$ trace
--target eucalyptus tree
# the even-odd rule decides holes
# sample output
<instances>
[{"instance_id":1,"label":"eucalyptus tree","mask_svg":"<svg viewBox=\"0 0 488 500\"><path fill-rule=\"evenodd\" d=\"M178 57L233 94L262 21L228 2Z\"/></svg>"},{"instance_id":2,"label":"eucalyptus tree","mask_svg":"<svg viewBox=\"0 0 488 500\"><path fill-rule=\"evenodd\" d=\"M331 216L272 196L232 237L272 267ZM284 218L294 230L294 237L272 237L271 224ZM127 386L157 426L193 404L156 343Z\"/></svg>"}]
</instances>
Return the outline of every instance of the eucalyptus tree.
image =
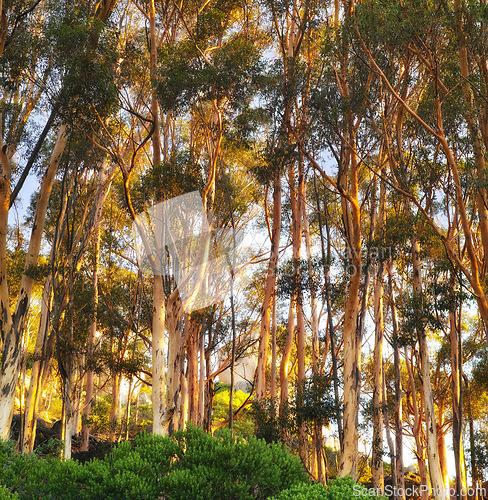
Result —
<instances>
[{"instance_id":1,"label":"eucalyptus tree","mask_svg":"<svg viewBox=\"0 0 488 500\"><path fill-rule=\"evenodd\" d=\"M201 5L191 3L184 6L172 4L155 14L164 27L158 40L159 51L153 77L158 105L164 118L161 143L153 142L153 155L162 148L163 155L154 156L151 169L154 179L174 162L187 162L188 174L197 176L193 186L201 191L204 210L211 227L215 227L223 210L228 203L216 205L215 201L219 196L216 190L219 178L225 177L222 169L227 168L224 146L231 141L232 127L228 123L245 123L242 119L257 91L261 62L257 45L261 35L251 20L254 14L252 5L241 6L231 2L206 2ZM169 337L168 408L156 419L165 421L159 432L164 432L164 426L175 425L178 400L184 376L175 372L180 370L184 343L178 291L168 282L162 297L156 301L166 308L166 321L171 330ZM200 379L199 386L200 420L203 420L203 401L210 402L210 395L204 384L204 360L206 359L203 328L200 344ZM164 186L151 194L152 203L159 202L188 191L182 178L179 187L174 184ZM189 120L189 140L176 139L181 126L182 119ZM197 360L194 351L190 359ZM197 345L193 341L190 350Z\"/></svg>"},{"instance_id":2,"label":"eucalyptus tree","mask_svg":"<svg viewBox=\"0 0 488 500\"><path fill-rule=\"evenodd\" d=\"M39 194L25 267L15 311L11 314L8 306L9 292L5 270L3 263L1 301L4 305L2 325L3 353L0 377L2 386L0 431L4 440L8 435L9 424L13 409L13 398L17 380L25 320L28 313L33 284L32 271L36 266L41 243L47 207L57 169L68 141L69 130L89 105L103 113L107 111L107 94L113 87L108 85L107 74L100 70L106 62L103 58L95 63L98 47L106 47L107 39L103 37L103 23L107 21L116 2L104 2L96 5L92 11L89 5L78 11L84 22L74 16L74 11L59 9L59 4L34 2L30 9L19 11L17 3L11 6L13 15L3 17L11 19L13 24L5 39L5 46L9 41L9 34L15 41L18 33L31 31L28 22L41 6L45 9L42 30L36 30L47 48L44 53L45 61L31 60L30 75L34 78L48 66L53 65L47 88L38 80L42 89L53 88L53 95L44 93L43 98L48 102L52 98L52 106L60 115L56 141L50 159L46 163ZM2 133L2 144L3 198L1 219L6 228L10 198L11 167ZM6 245L6 231L2 231L2 262L4 258ZM4 66L13 75L16 65ZM62 48L71 45L69 56L67 50ZM87 77L98 72L97 78ZM72 46L75 39L77 51ZM32 154L39 150L36 146Z\"/></svg>"}]
</instances>

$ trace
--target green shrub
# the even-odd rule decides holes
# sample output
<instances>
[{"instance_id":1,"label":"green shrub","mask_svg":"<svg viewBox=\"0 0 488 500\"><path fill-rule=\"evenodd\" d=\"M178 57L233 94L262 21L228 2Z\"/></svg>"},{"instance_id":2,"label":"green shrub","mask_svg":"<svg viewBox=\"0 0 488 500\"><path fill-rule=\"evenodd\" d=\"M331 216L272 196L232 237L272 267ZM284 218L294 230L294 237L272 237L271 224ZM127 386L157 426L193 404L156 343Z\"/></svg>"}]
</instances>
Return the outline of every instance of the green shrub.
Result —
<instances>
[{"instance_id":1,"label":"green shrub","mask_svg":"<svg viewBox=\"0 0 488 500\"><path fill-rule=\"evenodd\" d=\"M333 479L325 486L318 484L303 483L283 491L272 499L275 500L356 500L362 498L367 498L375 500L387 499L385 497L381 497L370 495L370 491L357 483L350 477Z\"/></svg>"},{"instance_id":2,"label":"green shrub","mask_svg":"<svg viewBox=\"0 0 488 500\"><path fill-rule=\"evenodd\" d=\"M243 498L265 498L293 485L307 480L307 476L298 458L292 455L280 444L267 445L265 441L252 437L246 440L239 438L232 438L228 432L223 432L221 436L216 438L204 433L201 429L191 427L185 431L175 434L175 439L182 444L185 450L174 467L175 471L163 480L164 490L171 499L202 498L210 499ZM205 491L194 496L188 495L181 488L190 484L192 492Z\"/></svg>"},{"instance_id":3,"label":"green shrub","mask_svg":"<svg viewBox=\"0 0 488 500\"><path fill-rule=\"evenodd\" d=\"M0 500L18 500L19 497L18 497L17 493L13 493L9 491L11 490L5 486L0 484Z\"/></svg>"},{"instance_id":4,"label":"green shrub","mask_svg":"<svg viewBox=\"0 0 488 500\"><path fill-rule=\"evenodd\" d=\"M43 458L37 455L15 454L15 443L0 443L0 499L46 500L154 500L162 498L174 500L219 500L234 499L238 500L274 498L282 500L291 499L306 499L347 500L357 498L356 484L349 478L332 481L328 487L310 483L298 457L291 454L280 444L268 444L263 440L252 437L248 439L230 437L230 432L222 432L221 436L214 437L195 427L189 427L170 438L141 433L131 442L122 442L102 459L94 459L83 464L74 460L62 461L55 457ZM48 449L54 451L58 448L54 441Z\"/></svg>"}]
</instances>

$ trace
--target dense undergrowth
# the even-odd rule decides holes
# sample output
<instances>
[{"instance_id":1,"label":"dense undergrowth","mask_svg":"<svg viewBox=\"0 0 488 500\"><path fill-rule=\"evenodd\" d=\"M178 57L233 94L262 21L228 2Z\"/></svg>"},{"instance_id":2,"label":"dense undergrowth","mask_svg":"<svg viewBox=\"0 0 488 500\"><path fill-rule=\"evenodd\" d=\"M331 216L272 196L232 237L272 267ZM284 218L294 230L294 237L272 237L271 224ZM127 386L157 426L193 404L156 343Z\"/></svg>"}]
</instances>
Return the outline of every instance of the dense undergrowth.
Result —
<instances>
[{"instance_id":1,"label":"dense undergrowth","mask_svg":"<svg viewBox=\"0 0 488 500\"><path fill-rule=\"evenodd\" d=\"M290 453L280 444L268 444L263 440L252 438L246 439L232 438L225 432L218 437L212 436L193 426L168 438L142 433L132 441L122 442L110 453L102 459L94 459L83 464L73 460L63 461L53 456L41 456L40 452L29 455L15 453L15 442L0 443L0 500L19 499L68 500L72 499L109 500L133 499L216 500L234 499L239 500L272 498L276 500L304 499L346 500L358 497L356 484L349 478L334 481L327 487L311 483L298 458Z\"/></svg>"}]
</instances>

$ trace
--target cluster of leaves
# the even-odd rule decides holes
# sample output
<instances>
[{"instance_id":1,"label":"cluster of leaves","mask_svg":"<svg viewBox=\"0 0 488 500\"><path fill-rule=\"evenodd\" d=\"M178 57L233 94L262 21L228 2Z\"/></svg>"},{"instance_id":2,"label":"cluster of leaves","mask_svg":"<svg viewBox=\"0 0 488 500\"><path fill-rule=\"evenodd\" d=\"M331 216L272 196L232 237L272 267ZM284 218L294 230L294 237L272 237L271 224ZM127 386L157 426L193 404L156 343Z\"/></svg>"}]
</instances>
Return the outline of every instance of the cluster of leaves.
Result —
<instances>
[{"instance_id":1,"label":"cluster of leaves","mask_svg":"<svg viewBox=\"0 0 488 500\"><path fill-rule=\"evenodd\" d=\"M264 439L268 442L278 442L284 434L296 435L299 424L304 423L310 425L316 423L320 425L328 425L331 418L335 413L336 407L330 389L330 379L320 375L314 375L311 379L306 381L297 392L297 397L293 400L289 400L278 410L278 402L270 399L255 402L252 411L256 426L256 436Z\"/></svg>"},{"instance_id":2,"label":"cluster of leaves","mask_svg":"<svg viewBox=\"0 0 488 500\"><path fill-rule=\"evenodd\" d=\"M0 500L51 498L56 499L155 499L159 498L184 499L251 499L255 498L347 500L370 493L350 478L337 479L326 486L310 483L298 457L291 455L282 445L276 444L271 445L253 437L247 440L232 438L229 433L214 437L197 428L191 427L184 431L177 432L170 438L141 433L131 442L123 442L101 460L95 459L84 464L71 460L63 462L54 457L41 458L37 455L15 454L15 442L0 443Z\"/></svg>"},{"instance_id":3,"label":"cluster of leaves","mask_svg":"<svg viewBox=\"0 0 488 500\"><path fill-rule=\"evenodd\" d=\"M102 460L95 459L84 464L71 460L63 462L53 457L42 459L35 455L14 454L14 443L0 444L0 479L8 498L35 499L39 498L64 499L154 499L158 498L187 499L238 499L266 498L278 494L283 490L308 481L307 476L298 458L290 454L281 444L270 445L261 440L252 437L247 440L232 438L229 433L224 433L219 437L214 437L197 428L191 427L185 431L176 433L170 438L141 433L131 442L123 442Z\"/></svg>"},{"instance_id":4,"label":"cluster of leaves","mask_svg":"<svg viewBox=\"0 0 488 500\"><path fill-rule=\"evenodd\" d=\"M219 383L215 390L215 394L213 400L213 425L221 424L229 419L230 387ZM243 407L234 422L234 430L239 436L246 437L252 436L254 433L254 423L250 417L250 411L249 407ZM241 390L238 390L234 392L233 403L234 412L247 402L249 395Z\"/></svg>"},{"instance_id":5,"label":"cluster of leaves","mask_svg":"<svg viewBox=\"0 0 488 500\"><path fill-rule=\"evenodd\" d=\"M322 286L323 276L322 270L323 266L323 259L314 258L310 263L304 259L289 259L280 266L278 270L278 294L281 296L289 296L296 295L300 301L304 296L308 296L312 293L318 294Z\"/></svg>"},{"instance_id":6,"label":"cluster of leaves","mask_svg":"<svg viewBox=\"0 0 488 500\"><path fill-rule=\"evenodd\" d=\"M301 483L289 489L283 491L278 495L272 498L274 500L349 500L366 497L375 499L386 498L370 494L371 491L356 483L349 477L333 479L326 487L320 484Z\"/></svg>"}]
</instances>

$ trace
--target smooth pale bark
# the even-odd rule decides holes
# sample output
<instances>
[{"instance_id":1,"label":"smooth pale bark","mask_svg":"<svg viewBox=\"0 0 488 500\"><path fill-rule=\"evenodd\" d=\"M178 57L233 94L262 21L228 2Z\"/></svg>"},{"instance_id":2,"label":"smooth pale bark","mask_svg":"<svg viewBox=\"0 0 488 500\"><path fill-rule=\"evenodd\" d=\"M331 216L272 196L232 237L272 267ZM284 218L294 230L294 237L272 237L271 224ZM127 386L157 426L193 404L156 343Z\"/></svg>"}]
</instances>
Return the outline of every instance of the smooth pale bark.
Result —
<instances>
[{"instance_id":1,"label":"smooth pale bark","mask_svg":"<svg viewBox=\"0 0 488 500\"><path fill-rule=\"evenodd\" d=\"M273 184L273 215L271 235L271 245L270 256L264 291L264 300L261 309L261 318L259 344L258 359L256 371L256 397L260 399L264 398L266 394L266 372L268 356L269 335L270 331L270 311L272 299L276 291L276 272L278 264L281 224L281 201L282 197L281 188L281 174L277 171L275 174Z\"/></svg>"},{"instance_id":2,"label":"smooth pale bark","mask_svg":"<svg viewBox=\"0 0 488 500\"><path fill-rule=\"evenodd\" d=\"M322 427L321 423L314 422L313 426L312 449L312 475L317 478L319 482L325 483L324 467L323 458L324 454L323 449L323 442ZM320 374L319 357L320 359L319 342L319 327L316 291L313 284L312 285L310 292L312 343L312 373L317 376ZM315 283L315 273L312 260L312 245L306 201L306 191L303 196L305 200L303 214L303 226L305 241L308 266L308 271L310 279ZM327 349L323 354L324 358L327 356Z\"/></svg>"},{"instance_id":3,"label":"smooth pale bark","mask_svg":"<svg viewBox=\"0 0 488 500\"><path fill-rule=\"evenodd\" d=\"M423 399L425 406L425 423L426 441L430 480L434 495L435 500L447 500L443 477L438 450L436 416L430 374L430 366L429 353L426 335L424 331L418 331L419 356L420 364L419 370L419 374ZM420 254L420 246L417 238L413 236L412 241L413 286L415 295L421 300L422 294L422 280Z\"/></svg>"},{"instance_id":4,"label":"smooth pale bark","mask_svg":"<svg viewBox=\"0 0 488 500\"><path fill-rule=\"evenodd\" d=\"M372 452L372 476L373 486L376 491L384 492L383 444L383 407L385 403L383 396L384 379L383 362L383 344L384 330L383 307L383 284L384 266L380 261L374 284L374 305L375 337L373 359L373 435Z\"/></svg>"},{"instance_id":5,"label":"smooth pale bark","mask_svg":"<svg viewBox=\"0 0 488 500\"><path fill-rule=\"evenodd\" d=\"M292 242L293 274L292 278L296 284L292 287L292 291L289 301L287 332L285 345L280 366L280 401L282 408L286 403L289 396L289 366L293 345L295 330L295 318L297 321L297 351L298 361L297 388L303 380L304 374L304 358L300 359L305 353L299 353L299 349L298 342L303 343L303 312L298 303L299 299L298 293L296 285L300 282L299 277L299 264L301 243L302 223L302 218L296 190L294 177L295 173L294 165L290 164L288 168L288 180L290 188L291 222ZM297 315L297 311L300 316L300 321Z\"/></svg>"},{"instance_id":6,"label":"smooth pale bark","mask_svg":"<svg viewBox=\"0 0 488 500\"><path fill-rule=\"evenodd\" d=\"M32 453L35 439L37 422L37 410L42 394L42 365L48 360L45 360L49 325L49 316L51 308L52 297L51 274L49 274L45 281L41 302L41 308L38 333L34 353L34 359L30 377L30 381L23 419L23 434L22 438L21 451L25 453Z\"/></svg>"},{"instance_id":7,"label":"smooth pale bark","mask_svg":"<svg viewBox=\"0 0 488 500\"><path fill-rule=\"evenodd\" d=\"M362 261L361 248L361 242L360 207L358 199L359 190L357 157L355 151L355 143L353 139L351 146L353 150L349 151L350 185L350 195L347 201L348 227L346 226L351 263L353 271L350 278L344 318L343 337L344 366L343 370L344 390L343 437L341 448L341 458L339 466L339 477L350 475L357 480L358 454L358 404L359 398L360 348L357 337L358 303Z\"/></svg>"},{"instance_id":8,"label":"smooth pale bark","mask_svg":"<svg viewBox=\"0 0 488 500\"><path fill-rule=\"evenodd\" d=\"M15 310L10 322L4 307L8 307L8 289L6 281L7 276L3 274L0 262L0 304L2 308L2 335L4 339L3 352L0 373L0 435L3 440L8 439L16 386L20 368L22 338L26 319L28 312L34 281L34 271L37 265L47 207L57 169L67 141L66 125L62 124L59 129L57 138L48 167L42 180L28 249ZM1 222L6 224L8 211L8 197L2 192L9 189L9 183L2 179L5 184L0 186L0 220L4 217L6 219ZM0 226L0 239L4 239L2 228ZM5 163L2 154L2 171ZM4 245L3 240L0 245Z\"/></svg>"},{"instance_id":9,"label":"smooth pale bark","mask_svg":"<svg viewBox=\"0 0 488 500\"><path fill-rule=\"evenodd\" d=\"M335 346L335 339L332 309L330 294L330 278L331 248L330 233L327 209L325 205L325 223L327 239L327 253L325 249L322 221L322 213L320 201L318 193L315 174L314 175L314 183L315 199L317 207L318 219L320 236L321 250L324 272L324 286L326 298L328 335L330 343L330 348L332 364L332 374L334 390L334 395L336 408L335 413L338 430L339 440L342 448L343 433L342 430L342 417L340 408L339 385L337 363L337 358ZM324 353L324 361L326 358L326 353Z\"/></svg>"},{"instance_id":10,"label":"smooth pale bark","mask_svg":"<svg viewBox=\"0 0 488 500\"><path fill-rule=\"evenodd\" d=\"M300 154L298 165L298 182L296 194L295 219L292 214L292 233L293 257L297 266L296 270L297 274L297 288L295 292L296 312L297 327L296 332L297 358L297 397L300 397L304 387L305 381L306 360L305 355L305 326L303 304L303 293L301 288L300 267L301 251L304 221L305 217L304 213L305 209L305 186L304 163L303 155ZM299 422L299 453L303 464L308 465L308 442L305 422ZM293 213L294 207L293 201L291 204Z\"/></svg>"},{"instance_id":11,"label":"smooth pale bark","mask_svg":"<svg viewBox=\"0 0 488 500\"><path fill-rule=\"evenodd\" d=\"M152 430L155 435L165 435L165 428L163 421L165 412L166 382L165 350L166 346L165 337L165 301L162 276L155 274L153 285L153 305L152 328L152 407L153 421Z\"/></svg>"},{"instance_id":12,"label":"smooth pale bark","mask_svg":"<svg viewBox=\"0 0 488 500\"><path fill-rule=\"evenodd\" d=\"M7 333L10 329L12 320L10 311L8 281L7 264L7 248L8 226L8 216L10 196L10 188L11 170L10 161L7 154L7 146L3 140L3 131L2 127L3 119L2 113L0 113L0 211L0 340L4 345Z\"/></svg>"},{"instance_id":13,"label":"smooth pale bark","mask_svg":"<svg viewBox=\"0 0 488 500\"><path fill-rule=\"evenodd\" d=\"M408 358L407 353L405 348L405 357L409 380L409 386L412 402L411 409L413 417L413 434L415 439L416 449L416 456L419 469L420 483L424 485L429 485L428 471L425 460L424 434L422 428L421 414L423 413L423 407L418 405L417 390L413 373L412 360ZM421 492L421 500L429 500L429 493L424 488Z\"/></svg>"},{"instance_id":14,"label":"smooth pale bark","mask_svg":"<svg viewBox=\"0 0 488 500\"><path fill-rule=\"evenodd\" d=\"M181 386L180 390L179 409L178 413L179 417L178 426L178 430L184 430L186 425L187 420L188 410L188 387L187 378L184 373L181 376L181 380L180 384Z\"/></svg>"},{"instance_id":15,"label":"smooth pale bark","mask_svg":"<svg viewBox=\"0 0 488 500\"><path fill-rule=\"evenodd\" d=\"M480 486L480 476L479 469L476 456L475 443L474 424L472 412L471 401L471 394L469 389L469 385L467 377L463 373L463 377L465 381L467 398L467 415L469 431L470 454L471 470L472 488L475 493L473 498L469 500L479 500L479 495L478 489Z\"/></svg>"},{"instance_id":16,"label":"smooth pale bark","mask_svg":"<svg viewBox=\"0 0 488 500\"><path fill-rule=\"evenodd\" d=\"M166 320L165 299L162 276L155 274L153 284L153 304L152 327L152 392L153 434L163 435L167 432L164 424L166 389L165 338L165 324ZM152 85L151 92L151 113L154 126L152 137L153 165L157 167L161 162L161 145L159 125L159 109L157 100L156 89ZM156 79L157 54L156 17L154 0L149 0L150 45L150 74L152 79Z\"/></svg>"},{"instance_id":17,"label":"smooth pale bark","mask_svg":"<svg viewBox=\"0 0 488 500\"><path fill-rule=\"evenodd\" d=\"M449 318L451 355L450 359L451 363L451 381L453 421L452 428L453 447L455 463L455 480L456 500L465 500L466 496L466 489L464 456L462 442L463 420L463 410L462 365L462 348L461 335L458 331L458 324L456 312L450 311Z\"/></svg>"},{"instance_id":18,"label":"smooth pale bark","mask_svg":"<svg viewBox=\"0 0 488 500\"><path fill-rule=\"evenodd\" d=\"M356 326L358 310L358 306L359 284L360 280L359 271L351 278L345 312L343 350L344 348L344 399L343 422L343 441L341 451L341 458L339 468L339 473L340 477L350 475L357 480L358 454L358 434L357 421L358 417L357 396L359 389L357 381L357 373L359 360L357 359L356 332Z\"/></svg>"},{"instance_id":19,"label":"smooth pale bark","mask_svg":"<svg viewBox=\"0 0 488 500\"><path fill-rule=\"evenodd\" d=\"M62 427L63 429L61 438L64 443L63 458L67 460L71 458L72 448L72 438L74 431L75 420L74 419L75 410L73 392L74 394L74 382L75 378L73 356L74 344L73 340L74 324L74 320L73 316L74 310L73 304L74 298L71 293L69 301L69 305L67 313L69 320L67 340L66 345L67 349L63 357L63 365L60 370L61 374L63 398ZM59 340L58 338L58 351L60 351ZM58 362L62 360L58 355Z\"/></svg>"},{"instance_id":20,"label":"smooth pale bark","mask_svg":"<svg viewBox=\"0 0 488 500\"><path fill-rule=\"evenodd\" d=\"M272 301L273 301L272 312L272 329L271 333L272 337L272 344L271 367L271 379L270 392L274 410L277 396L277 344L276 340L277 329L276 294L274 294Z\"/></svg>"},{"instance_id":21,"label":"smooth pale bark","mask_svg":"<svg viewBox=\"0 0 488 500\"><path fill-rule=\"evenodd\" d=\"M386 414L384 407L386 402L383 358L384 325L383 308L383 295L384 263L382 259L383 248L376 248L377 258L380 259L373 286L373 296L375 331L375 335L373 359L373 433L372 456L372 475L373 485L376 491L384 492L383 442L384 421ZM372 226L380 241L383 239L383 233L386 222L386 213L385 209L386 199L386 189L385 182L381 178L378 205L378 217L377 228L375 228L374 211L372 218ZM371 247L371 253L375 249ZM376 200L372 200L375 205Z\"/></svg>"},{"instance_id":22,"label":"smooth pale bark","mask_svg":"<svg viewBox=\"0 0 488 500\"><path fill-rule=\"evenodd\" d=\"M199 330L197 322L193 320L191 316L187 314L185 321L190 322L190 330L187 342L187 371L188 401L188 421L193 423L194 425L198 425L198 344Z\"/></svg>"},{"instance_id":23,"label":"smooth pale bark","mask_svg":"<svg viewBox=\"0 0 488 500\"><path fill-rule=\"evenodd\" d=\"M440 465L444 488L448 490L449 488L449 477L447 467L447 455L446 451L445 430L445 426L446 424L444 420L445 406L445 399L443 395L437 399L437 418L436 416L437 424L437 447L439 455L439 459Z\"/></svg>"},{"instance_id":24,"label":"smooth pale bark","mask_svg":"<svg viewBox=\"0 0 488 500\"><path fill-rule=\"evenodd\" d=\"M338 473L341 478L350 474L356 481L358 476L358 420L360 381L360 357L361 343L357 336L358 308L362 261L361 248L362 243L361 228L361 208L359 200L359 188L357 146L357 133L361 120L353 115L353 111L349 110L344 113L344 119L347 126L343 141L343 151L341 155L340 173L337 184L340 193L346 237L346 243L352 270L348 286L347 297L344 315L343 338L343 354L344 358L343 377L344 408L343 413L343 439L341 445L341 456ZM339 62L339 75L338 80L339 92L346 102L350 102L349 75L349 46L345 43ZM349 20L354 14L355 0L349 0L343 4L345 20Z\"/></svg>"},{"instance_id":25,"label":"smooth pale bark","mask_svg":"<svg viewBox=\"0 0 488 500\"><path fill-rule=\"evenodd\" d=\"M289 301L288 316L286 335L285 345L280 365L280 406L283 408L287 402L289 394L289 366L293 344L295 324L295 310L293 301Z\"/></svg>"},{"instance_id":26,"label":"smooth pale bark","mask_svg":"<svg viewBox=\"0 0 488 500\"><path fill-rule=\"evenodd\" d=\"M206 377L205 356L205 342L206 324L204 320L201 332L199 346L199 374L198 397L198 414L199 424L202 428L204 424L205 412L205 381Z\"/></svg>"},{"instance_id":27,"label":"smooth pale bark","mask_svg":"<svg viewBox=\"0 0 488 500\"><path fill-rule=\"evenodd\" d=\"M96 230L94 245L94 263L92 277L92 287L93 291L92 304L93 310L90 325L90 330L88 339L87 352L88 363L91 363L95 344L95 337L97 329L98 288L98 278L100 255L99 256L100 240L100 230L99 226ZM80 451L88 451L90 430L88 423L88 419L90 414L93 396L94 384L94 371L90 366L86 373L85 398L82 413L82 439L80 447Z\"/></svg>"},{"instance_id":28,"label":"smooth pale bark","mask_svg":"<svg viewBox=\"0 0 488 500\"><path fill-rule=\"evenodd\" d=\"M182 312L181 301L178 291L174 290L168 298L167 303L168 346L167 379L167 404L165 420L169 422L169 432L170 434L177 430L178 420L178 410L181 385L182 359L182 348L183 338L181 328L181 316Z\"/></svg>"},{"instance_id":29,"label":"smooth pale bark","mask_svg":"<svg viewBox=\"0 0 488 500\"><path fill-rule=\"evenodd\" d=\"M121 375L117 373L113 375L112 384L112 393L111 398L112 398L109 417L109 438L112 442L115 440L117 428L119 423L119 403L120 393Z\"/></svg>"},{"instance_id":30,"label":"smooth pale bark","mask_svg":"<svg viewBox=\"0 0 488 500\"><path fill-rule=\"evenodd\" d=\"M400 351L398 343L398 337L399 333L396 307L393 289L393 281L392 277L393 271L393 261L388 262L389 298L391 311L393 334L393 340L392 345L394 353L395 394L395 473L397 492L396 500L405 500L405 484L403 458L403 406L401 382L400 357Z\"/></svg>"}]
</instances>

